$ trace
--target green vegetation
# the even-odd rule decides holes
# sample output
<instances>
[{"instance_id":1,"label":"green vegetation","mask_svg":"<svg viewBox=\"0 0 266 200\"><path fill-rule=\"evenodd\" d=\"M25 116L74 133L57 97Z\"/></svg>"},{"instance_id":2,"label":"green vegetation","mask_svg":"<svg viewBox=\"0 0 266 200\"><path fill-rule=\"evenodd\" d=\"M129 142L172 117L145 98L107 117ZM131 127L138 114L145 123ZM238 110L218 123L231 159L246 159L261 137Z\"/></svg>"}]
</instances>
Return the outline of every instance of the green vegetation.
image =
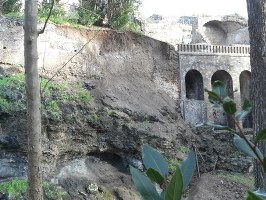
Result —
<instances>
[{"instance_id":1,"label":"green vegetation","mask_svg":"<svg viewBox=\"0 0 266 200\"><path fill-rule=\"evenodd\" d=\"M97 113L93 113L87 116L87 118L88 120L94 122L99 121L99 115L98 117Z\"/></svg>"},{"instance_id":2,"label":"green vegetation","mask_svg":"<svg viewBox=\"0 0 266 200\"><path fill-rule=\"evenodd\" d=\"M56 1L54 5L54 6L53 10L49 19L52 23L61 25L62 24L77 24L78 15L67 16L61 5ZM38 13L38 17L40 21L45 21L49 13L51 5L50 3L44 3L44 2L40 5Z\"/></svg>"},{"instance_id":3,"label":"green vegetation","mask_svg":"<svg viewBox=\"0 0 266 200\"><path fill-rule=\"evenodd\" d=\"M143 145L142 156L143 163L146 169L144 173L141 172L137 169L131 166L130 167L130 171L137 191L140 193L144 200L156 199L157 200L181 200L183 193L187 188L191 179L196 168L196 159L195 154L192 150L188 155L188 156L185 160L181 162L180 166L176 166L174 174L171 177L170 182L168 182L169 176L169 166L163 156L154 149L147 145ZM155 188L155 184L160 187L161 191Z\"/></svg>"},{"instance_id":4,"label":"green vegetation","mask_svg":"<svg viewBox=\"0 0 266 200\"><path fill-rule=\"evenodd\" d=\"M114 197L111 193L111 192L106 189L101 193L97 193L96 196L91 199L96 200L113 200L114 198Z\"/></svg>"},{"instance_id":5,"label":"green vegetation","mask_svg":"<svg viewBox=\"0 0 266 200\"><path fill-rule=\"evenodd\" d=\"M43 108L42 113L45 117L50 118L54 120L58 120L62 119L62 107L67 106L87 105L91 103L92 98L89 92L84 88L82 84L76 83L71 85L65 82L56 82L50 81L50 82L46 79L42 78L41 81L42 104ZM4 113L12 115L17 112L26 111L25 83L23 74L13 75L4 77L0 79L0 113Z\"/></svg>"},{"instance_id":6,"label":"green vegetation","mask_svg":"<svg viewBox=\"0 0 266 200\"><path fill-rule=\"evenodd\" d=\"M18 111L25 110L26 110L25 86L24 79L24 75L21 74L13 76L7 77L0 79L0 112L8 113L10 114Z\"/></svg>"},{"instance_id":7,"label":"green vegetation","mask_svg":"<svg viewBox=\"0 0 266 200\"><path fill-rule=\"evenodd\" d=\"M236 182L246 186L251 190L254 188L254 178L251 176L246 175L238 173L231 173L221 172L217 172L217 174L218 176L223 178L228 181Z\"/></svg>"},{"instance_id":8,"label":"green vegetation","mask_svg":"<svg viewBox=\"0 0 266 200\"><path fill-rule=\"evenodd\" d=\"M179 144L181 145L177 145L176 147L176 151L180 151L180 152L185 154L189 153L190 149L186 146Z\"/></svg>"},{"instance_id":9,"label":"green vegetation","mask_svg":"<svg viewBox=\"0 0 266 200\"><path fill-rule=\"evenodd\" d=\"M27 200L27 191L28 185L27 180L17 179L10 180L12 181L0 183L0 192L8 195L8 199L11 200ZM66 194L67 193L62 191L55 186L45 181L44 183L43 181L44 200L62 200Z\"/></svg>"},{"instance_id":10,"label":"green vegetation","mask_svg":"<svg viewBox=\"0 0 266 200\"><path fill-rule=\"evenodd\" d=\"M0 5L0 14L16 13L20 13L21 6L22 6L20 2L17 0L10 0L6 1Z\"/></svg>"},{"instance_id":11,"label":"green vegetation","mask_svg":"<svg viewBox=\"0 0 266 200\"><path fill-rule=\"evenodd\" d=\"M169 169L169 173L172 174L175 172L176 168L176 166L178 166L182 161L178 159L174 158L175 159L167 157L166 160L168 163Z\"/></svg>"},{"instance_id":12,"label":"green vegetation","mask_svg":"<svg viewBox=\"0 0 266 200\"><path fill-rule=\"evenodd\" d=\"M89 3L85 2L82 3L84 4L77 9L78 11L78 18L77 23L78 23L85 26L90 25L92 25L96 23L100 18L101 17L100 14L93 11L93 8L90 7Z\"/></svg>"},{"instance_id":13,"label":"green vegetation","mask_svg":"<svg viewBox=\"0 0 266 200\"><path fill-rule=\"evenodd\" d=\"M80 6L76 10L69 13L66 13L62 7L59 0L55 0L54 6L51 14L49 20L52 23L61 25L65 24L76 27L80 25L85 26L89 26L93 25L100 26L108 26L119 29L127 30L131 30L135 32L140 32L140 21L134 17L134 13L138 8L140 4L140 0L126 0L112 1L108 2L103 0L97 1L91 1L85 0L80 2ZM16 0L7 0L0 8L0 14L12 17L22 17L21 9L21 5L20 1ZM39 7L38 13L38 17L41 22L45 21L50 11L51 3L42 2Z\"/></svg>"},{"instance_id":14,"label":"green vegetation","mask_svg":"<svg viewBox=\"0 0 266 200\"><path fill-rule=\"evenodd\" d=\"M266 140L266 129L263 129L258 132L252 141L244 132L239 123L241 121L247 117L251 111L251 104L249 100L245 99L242 106L242 110L238 112L236 102L231 98L227 96L225 85L222 81L215 81L212 86L212 90L204 89L208 94L209 101L216 107L221 108L224 112L230 116L234 125L236 129L226 126L216 124L206 123L209 125L217 129L222 130L226 130L231 132L235 134L233 141L235 146L246 155L256 159L259 164L260 164L264 171L263 173L266 173L266 157L262 153L258 147L259 142ZM265 191L260 191L252 192L248 191L248 200L265 199L266 195ZM204 124L198 125L200 126Z\"/></svg>"}]
</instances>

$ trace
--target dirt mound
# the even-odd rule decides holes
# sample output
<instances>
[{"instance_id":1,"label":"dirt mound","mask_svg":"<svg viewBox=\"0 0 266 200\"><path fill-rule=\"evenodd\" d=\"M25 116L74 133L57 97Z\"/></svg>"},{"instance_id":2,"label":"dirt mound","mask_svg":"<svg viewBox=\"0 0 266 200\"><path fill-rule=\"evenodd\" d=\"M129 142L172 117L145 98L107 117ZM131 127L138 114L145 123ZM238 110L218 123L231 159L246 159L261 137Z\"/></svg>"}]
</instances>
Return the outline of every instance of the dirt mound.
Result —
<instances>
[{"instance_id":1,"label":"dirt mound","mask_svg":"<svg viewBox=\"0 0 266 200\"><path fill-rule=\"evenodd\" d=\"M227 176L223 176L223 177L208 173L209 174L204 174L193 183L192 184L189 190L187 199L185 200L237 200L244 199L245 196L248 190L253 189L247 185L236 180L235 181L231 180L228 179ZM237 176L239 175L237 174L233 176ZM238 176L243 176L244 175L240 175Z\"/></svg>"}]
</instances>

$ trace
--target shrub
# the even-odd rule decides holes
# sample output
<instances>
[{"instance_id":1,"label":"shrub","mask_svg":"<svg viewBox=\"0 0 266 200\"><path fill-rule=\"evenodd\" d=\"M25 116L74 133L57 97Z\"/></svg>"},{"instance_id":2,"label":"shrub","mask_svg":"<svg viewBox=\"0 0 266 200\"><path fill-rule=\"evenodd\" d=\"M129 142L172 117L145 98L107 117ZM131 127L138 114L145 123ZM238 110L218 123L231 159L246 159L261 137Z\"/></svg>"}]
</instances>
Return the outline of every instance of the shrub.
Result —
<instances>
[{"instance_id":1,"label":"shrub","mask_svg":"<svg viewBox=\"0 0 266 200\"><path fill-rule=\"evenodd\" d=\"M1 8L1 13L4 14L13 13L11 12L19 13L22 5L19 0L8 0L6 1L2 4L0 8Z\"/></svg>"},{"instance_id":2,"label":"shrub","mask_svg":"<svg viewBox=\"0 0 266 200\"><path fill-rule=\"evenodd\" d=\"M84 88L82 84L78 84L78 83L70 85L64 82L59 83L59 82L48 81L47 79L41 78L42 107L43 108L42 113L45 117L50 118L54 120L58 120L62 119L62 112L61 107L64 105L69 105L73 106L90 104L92 98L89 92ZM24 78L25 78L23 74L14 75L3 77L0 81L0 113L6 113L12 115L16 112L26 111L26 107L25 84Z\"/></svg>"},{"instance_id":3,"label":"shrub","mask_svg":"<svg viewBox=\"0 0 266 200\"><path fill-rule=\"evenodd\" d=\"M87 25L92 25L99 20L101 16L100 15L96 13L88 7L84 6L86 7L80 6L78 9L78 18L77 22L82 25L86 26Z\"/></svg>"},{"instance_id":4,"label":"shrub","mask_svg":"<svg viewBox=\"0 0 266 200\"><path fill-rule=\"evenodd\" d=\"M11 200L27 200L27 194L28 184L27 180L17 179L13 179L12 181L0 183L0 192L8 195L8 199ZM54 185L44 180L43 185L44 200L62 200L63 198L66 194L66 192L64 192L59 189Z\"/></svg>"},{"instance_id":5,"label":"shrub","mask_svg":"<svg viewBox=\"0 0 266 200\"><path fill-rule=\"evenodd\" d=\"M68 15L70 16L66 16L66 14L61 5L57 2L55 2L51 15L49 19L49 21L50 21L56 24L74 23L77 23L77 16L73 15L74 16ZM46 3L44 2L39 6L38 15L40 21L44 21L47 17L50 11L51 5L50 3Z\"/></svg>"}]
</instances>

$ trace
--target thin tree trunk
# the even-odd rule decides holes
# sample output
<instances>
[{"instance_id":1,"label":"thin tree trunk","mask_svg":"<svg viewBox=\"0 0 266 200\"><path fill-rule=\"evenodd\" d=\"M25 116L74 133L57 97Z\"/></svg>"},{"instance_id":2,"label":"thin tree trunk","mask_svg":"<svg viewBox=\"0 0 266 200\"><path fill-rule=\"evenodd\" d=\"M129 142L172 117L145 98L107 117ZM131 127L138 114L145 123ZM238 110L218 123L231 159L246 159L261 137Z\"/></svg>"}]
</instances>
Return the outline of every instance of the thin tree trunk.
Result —
<instances>
[{"instance_id":1,"label":"thin tree trunk","mask_svg":"<svg viewBox=\"0 0 266 200\"><path fill-rule=\"evenodd\" d=\"M250 46L251 50L250 57L251 64L252 82L252 98L253 112L252 110L253 118L253 127L255 134L264 128L266 128L266 73L266 20L266 0L247 0L248 16L249 31L250 39ZM255 161L254 171L255 179L255 189L264 189L264 185L265 175L261 166ZM265 155L265 141L259 144L260 151Z\"/></svg>"},{"instance_id":2,"label":"thin tree trunk","mask_svg":"<svg viewBox=\"0 0 266 200\"><path fill-rule=\"evenodd\" d=\"M27 103L27 107L28 145L28 175L29 187L28 194L29 200L42 200L42 190L41 183L42 185L41 170L41 157L42 153L41 146L41 114L40 87L38 69L38 67L37 36L38 38L37 23L38 0L25 0L25 4L24 37L24 49L25 69L26 83Z\"/></svg>"}]
</instances>

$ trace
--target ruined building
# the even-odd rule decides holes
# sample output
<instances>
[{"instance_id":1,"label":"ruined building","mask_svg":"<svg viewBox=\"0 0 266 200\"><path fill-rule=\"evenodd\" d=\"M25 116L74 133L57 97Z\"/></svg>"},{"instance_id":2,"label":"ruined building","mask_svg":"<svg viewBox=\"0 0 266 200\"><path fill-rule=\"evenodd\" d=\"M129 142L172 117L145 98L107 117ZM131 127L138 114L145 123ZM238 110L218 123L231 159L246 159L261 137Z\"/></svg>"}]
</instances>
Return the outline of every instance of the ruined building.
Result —
<instances>
[{"instance_id":1,"label":"ruined building","mask_svg":"<svg viewBox=\"0 0 266 200\"><path fill-rule=\"evenodd\" d=\"M240 109L244 99L250 99L251 76L249 51L250 51L247 25L245 21L237 16L228 16L226 17L210 17L202 18L190 17L188 18L184 17L180 18L179 22L191 26L191 35L190 40L183 40L183 44L178 44L177 49L179 57L180 85L180 89L181 109L184 119L192 124L203 123L209 121L223 125L233 126L228 116L219 109L213 107L208 101L208 97L204 92L204 88L210 89L213 82L217 80L223 81L226 86L228 96L236 100L238 109ZM252 118L250 115L242 124L243 128L252 128Z\"/></svg>"}]
</instances>

